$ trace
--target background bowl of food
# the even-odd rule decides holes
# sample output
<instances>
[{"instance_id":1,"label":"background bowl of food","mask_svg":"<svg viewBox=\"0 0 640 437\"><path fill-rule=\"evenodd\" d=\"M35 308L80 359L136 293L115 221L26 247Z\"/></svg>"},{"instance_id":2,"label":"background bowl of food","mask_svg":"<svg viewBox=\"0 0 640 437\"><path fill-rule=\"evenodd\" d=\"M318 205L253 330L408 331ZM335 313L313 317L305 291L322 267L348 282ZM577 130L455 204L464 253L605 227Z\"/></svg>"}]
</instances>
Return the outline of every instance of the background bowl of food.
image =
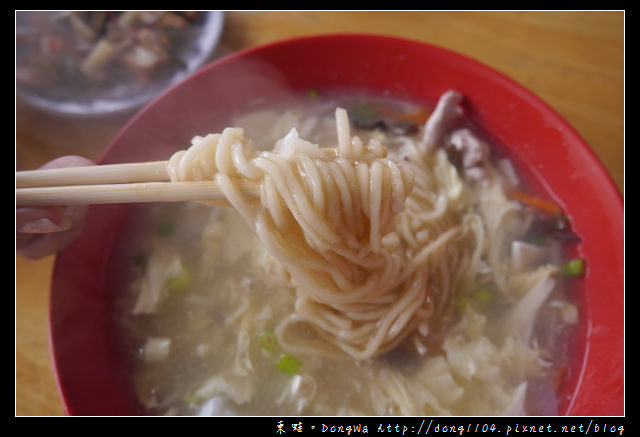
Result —
<instances>
[{"instance_id":1,"label":"background bowl of food","mask_svg":"<svg viewBox=\"0 0 640 437\"><path fill-rule=\"evenodd\" d=\"M223 28L224 13L217 11L17 11L16 16L16 91L18 97L36 107L50 112L72 116L97 116L130 111L140 107L168 87L180 81L207 62L216 48Z\"/></svg>"},{"instance_id":2,"label":"background bowl of food","mask_svg":"<svg viewBox=\"0 0 640 437\"><path fill-rule=\"evenodd\" d=\"M623 207L621 195L589 147L563 119L537 97L507 77L469 58L424 43L384 36L343 34L299 38L250 49L215 61L153 100L129 122L104 153L100 164L171 160L175 175L183 155L176 152L211 146L220 183L227 181L233 208L219 208L193 202L92 205L82 236L56 258L51 297L51 337L57 381L68 415L210 414L289 415L623 415L624 375ZM232 190L237 175L268 174L272 181L294 179L308 188L288 202L276 181L265 184L259 201L249 200ZM401 198L395 222L379 211ZM297 157L296 172L286 174L281 159ZM355 240L328 243L337 231Z\"/></svg>"}]
</instances>

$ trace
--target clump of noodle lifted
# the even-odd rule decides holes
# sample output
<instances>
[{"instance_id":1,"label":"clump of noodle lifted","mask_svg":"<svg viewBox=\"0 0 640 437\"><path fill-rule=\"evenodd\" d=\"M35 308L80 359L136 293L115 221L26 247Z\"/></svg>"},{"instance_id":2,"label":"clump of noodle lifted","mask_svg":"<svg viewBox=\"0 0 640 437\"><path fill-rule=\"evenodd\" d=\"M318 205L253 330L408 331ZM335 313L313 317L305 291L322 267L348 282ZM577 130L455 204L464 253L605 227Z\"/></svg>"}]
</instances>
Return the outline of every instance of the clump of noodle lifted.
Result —
<instances>
[{"instance_id":1,"label":"clump of noodle lifted","mask_svg":"<svg viewBox=\"0 0 640 437\"><path fill-rule=\"evenodd\" d=\"M327 150L300 138L294 128L269 151L256 151L239 128L227 128L221 133L194 138L191 148L177 153L170 159L169 169L172 180L216 179L230 203L243 217L268 251L284 267L296 289L294 312L281 322L276 331L283 345L291 350L331 356L348 356L358 359L368 359L389 350L410 336L420 352L425 350L420 340L428 335L431 323L443 312L450 295L473 269L478 236L473 216L465 211L465 190L456 170L449 162L443 150L421 151L417 144L409 140L393 154L382 145L372 140L368 145L351 136L347 112L339 107L336 111L337 148ZM238 183L252 181L260 186L260 197L243 194Z\"/></svg>"}]
</instances>

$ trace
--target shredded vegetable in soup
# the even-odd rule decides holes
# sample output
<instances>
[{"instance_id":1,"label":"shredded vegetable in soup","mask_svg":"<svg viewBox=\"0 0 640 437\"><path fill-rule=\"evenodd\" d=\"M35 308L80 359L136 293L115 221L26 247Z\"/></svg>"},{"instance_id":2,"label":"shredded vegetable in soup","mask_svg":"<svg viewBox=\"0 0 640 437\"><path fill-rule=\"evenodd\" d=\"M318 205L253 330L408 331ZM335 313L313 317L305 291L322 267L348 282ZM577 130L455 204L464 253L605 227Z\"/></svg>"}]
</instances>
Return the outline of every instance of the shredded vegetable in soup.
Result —
<instances>
[{"instance_id":1,"label":"shredded vegetable in soup","mask_svg":"<svg viewBox=\"0 0 640 437\"><path fill-rule=\"evenodd\" d=\"M192 203L152 205L141 211L132 260L133 282L119 303L120 324L133 365L132 378L139 400L150 413L170 415L489 415L558 414L558 384L567 368L571 330L580 317L570 291L572 278L584 274L583 259L567 259L565 247L578 241L558 205L526 190L514 165L469 122L462 108L464 97L456 91L445 92L434 107L367 96L325 96L315 91L284 107L258 108L236 118L230 127L216 133L201 133L168 161L172 180L217 180L231 208ZM260 187L258 196L241 189L247 182Z\"/></svg>"}]
</instances>

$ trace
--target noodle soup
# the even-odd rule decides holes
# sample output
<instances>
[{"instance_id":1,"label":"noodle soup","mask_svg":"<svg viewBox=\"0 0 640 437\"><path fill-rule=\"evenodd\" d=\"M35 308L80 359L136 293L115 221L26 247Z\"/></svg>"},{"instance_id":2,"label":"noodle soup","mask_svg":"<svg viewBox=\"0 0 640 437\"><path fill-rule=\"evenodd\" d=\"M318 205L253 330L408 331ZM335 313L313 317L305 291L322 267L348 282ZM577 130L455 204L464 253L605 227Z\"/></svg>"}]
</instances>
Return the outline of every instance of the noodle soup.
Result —
<instances>
[{"instance_id":1,"label":"noodle soup","mask_svg":"<svg viewBox=\"0 0 640 437\"><path fill-rule=\"evenodd\" d=\"M171 157L171 172L177 178L209 178L215 172L234 208L222 208L192 203L142 206L131 229L131 284L118 303L118 319L137 397L151 414L206 415L557 415L557 387L570 355L570 332L578 317L570 292L571 276L583 274L582 259L566 260L565 246L577 241L561 212L550 202L525 192L519 172L460 114L461 95L450 91L433 108L369 96L306 96L281 108L255 109L232 121L243 130L226 130L219 135L194 138L192 147ZM262 189L259 201L236 192L238 175L259 178ZM188 157L215 156L214 170L184 162Z\"/></svg>"}]
</instances>

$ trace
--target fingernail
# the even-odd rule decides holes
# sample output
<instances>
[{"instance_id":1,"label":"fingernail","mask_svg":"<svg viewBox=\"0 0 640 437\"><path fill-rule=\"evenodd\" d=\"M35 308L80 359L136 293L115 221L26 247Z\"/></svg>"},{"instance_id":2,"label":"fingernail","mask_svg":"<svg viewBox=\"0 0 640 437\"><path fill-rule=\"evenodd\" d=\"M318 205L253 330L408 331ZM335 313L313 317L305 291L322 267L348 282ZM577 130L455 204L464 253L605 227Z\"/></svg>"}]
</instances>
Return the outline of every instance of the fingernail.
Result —
<instances>
[{"instance_id":1,"label":"fingernail","mask_svg":"<svg viewBox=\"0 0 640 437\"><path fill-rule=\"evenodd\" d=\"M42 218L34 220L23 225L17 228L15 232L21 233L36 234L60 232L65 231L69 229L71 224L71 220L65 217L60 220L60 223L55 223L47 218Z\"/></svg>"}]
</instances>

